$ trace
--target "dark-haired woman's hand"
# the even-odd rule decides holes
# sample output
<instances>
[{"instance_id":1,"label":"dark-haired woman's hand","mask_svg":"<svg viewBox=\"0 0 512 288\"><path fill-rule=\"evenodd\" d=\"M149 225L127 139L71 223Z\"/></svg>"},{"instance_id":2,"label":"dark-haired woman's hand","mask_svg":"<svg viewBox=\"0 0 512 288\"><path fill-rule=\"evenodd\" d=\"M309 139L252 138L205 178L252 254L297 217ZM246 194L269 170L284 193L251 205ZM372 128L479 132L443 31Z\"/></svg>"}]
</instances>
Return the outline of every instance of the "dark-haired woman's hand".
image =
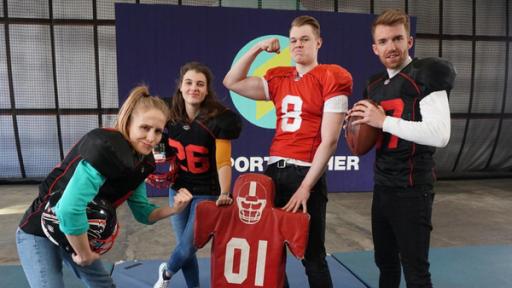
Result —
<instances>
[{"instance_id":1,"label":"dark-haired woman's hand","mask_svg":"<svg viewBox=\"0 0 512 288\"><path fill-rule=\"evenodd\" d=\"M233 200L230 196L229 193L221 193L216 201L216 205L219 206L223 206L232 204Z\"/></svg>"}]
</instances>

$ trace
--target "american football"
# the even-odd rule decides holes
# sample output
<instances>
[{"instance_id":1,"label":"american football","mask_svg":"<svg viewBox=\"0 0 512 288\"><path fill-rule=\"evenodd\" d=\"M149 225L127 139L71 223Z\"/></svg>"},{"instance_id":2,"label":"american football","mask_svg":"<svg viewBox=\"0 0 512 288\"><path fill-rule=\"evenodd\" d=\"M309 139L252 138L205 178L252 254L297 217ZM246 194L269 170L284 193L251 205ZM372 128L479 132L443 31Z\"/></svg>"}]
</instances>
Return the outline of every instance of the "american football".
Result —
<instances>
[{"instance_id":1,"label":"american football","mask_svg":"<svg viewBox=\"0 0 512 288\"><path fill-rule=\"evenodd\" d=\"M376 143L380 133L382 131L379 129L363 123L357 124L352 123L362 118L361 116L354 116L348 115L347 122L345 128L345 138L348 146L353 155L359 156L368 153ZM374 101L370 100L364 100L375 106L378 106ZM353 110L357 110L357 105L353 106Z\"/></svg>"}]
</instances>

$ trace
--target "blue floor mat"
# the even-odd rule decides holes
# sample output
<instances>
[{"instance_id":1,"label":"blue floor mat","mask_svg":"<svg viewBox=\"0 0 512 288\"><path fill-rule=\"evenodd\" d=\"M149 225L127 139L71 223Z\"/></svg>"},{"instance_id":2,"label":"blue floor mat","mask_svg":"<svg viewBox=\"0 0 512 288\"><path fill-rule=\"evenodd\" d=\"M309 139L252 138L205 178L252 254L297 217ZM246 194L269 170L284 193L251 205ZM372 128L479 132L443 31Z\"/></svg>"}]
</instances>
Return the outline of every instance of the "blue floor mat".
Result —
<instances>
[{"instance_id":1,"label":"blue floor mat","mask_svg":"<svg viewBox=\"0 0 512 288\"><path fill-rule=\"evenodd\" d=\"M480 288L484 287L503 288L507 288L512 287L512 246L470 246L466 247L442 248L433 248L430 252L430 258L432 279L434 287L441 288ZM343 264L343 265L371 287L378 287L378 272L373 260L373 251L359 252L337 253L332 255ZM402 276L402 283L400 287L405 287Z\"/></svg>"},{"instance_id":2,"label":"blue floor mat","mask_svg":"<svg viewBox=\"0 0 512 288\"><path fill-rule=\"evenodd\" d=\"M512 288L512 246L473 246L469 247L443 248L432 248L430 254L431 270L434 287L439 288L479 288L483 287L502 288ZM366 282L370 287L378 287L378 272L373 262L373 251L363 252L336 253L331 257L327 257L335 288L364 287ZM162 260L147 260L143 261L128 261L114 266L113 279L120 288L129 287L152 287L157 278L157 269ZM28 285L20 265L0 265L0 287L8 287L24 288ZM308 287L304 269L299 261L289 256L287 266L287 273L291 288ZM210 258L199 258L201 287L209 287ZM68 268L64 268L64 276L66 287L84 287ZM182 274L178 273L172 280L172 287L186 287Z\"/></svg>"},{"instance_id":3,"label":"blue floor mat","mask_svg":"<svg viewBox=\"0 0 512 288\"><path fill-rule=\"evenodd\" d=\"M0 265L0 287L4 288L29 288L29 285L24 274L23 269L20 265ZM86 287L82 283L69 268L65 265L63 265L63 278L65 287ZM108 272L113 268L111 264L104 262L103 263Z\"/></svg>"},{"instance_id":4,"label":"blue floor mat","mask_svg":"<svg viewBox=\"0 0 512 288\"><path fill-rule=\"evenodd\" d=\"M157 279L157 270L162 260L145 260L143 261L129 261L115 265L114 271L112 275L117 286L122 288L127 287L151 287ZM327 259L335 287L346 288L362 288L366 287L353 275L332 257L328 257ZM302 264L294 258L288 256L287 263L287 274L289 281L290 287L295 288L304 288L309 287L307 281ZM209 287L210 271L210 258L199 258L200 278L200 283L201 287ZM172 278L170 285L172 287L186 287L182 272Z\"/></svg>"}]
</instances>

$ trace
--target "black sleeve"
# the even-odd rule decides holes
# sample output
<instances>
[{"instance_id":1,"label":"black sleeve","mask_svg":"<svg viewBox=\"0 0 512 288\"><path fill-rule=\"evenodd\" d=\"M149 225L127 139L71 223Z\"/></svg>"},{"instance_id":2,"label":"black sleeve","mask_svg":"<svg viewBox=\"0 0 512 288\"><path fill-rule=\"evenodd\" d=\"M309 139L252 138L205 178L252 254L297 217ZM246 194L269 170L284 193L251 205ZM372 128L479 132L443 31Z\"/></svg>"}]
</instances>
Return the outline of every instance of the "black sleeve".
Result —
<instances>
[{"instance_id":1,"label":"black sleeve","mask_svg":"<svg viewBox=\"0 0 512 288\"><path fill-rule=\"evenodd\" d=\"M106 178L119 178L127 172L133 170L136 164L136 158L133 150L127 140L123 137L121 133L115 130L101 129L95 129L85 135L80 144L79 151L82 158L88 162Z\"/></svg>"},{"instance_id":2,"label":"black sleeve","mask_svg":"<svg viewBox=\"0 0 512 288\"><path fill-rule=\"evenodd\" d=\"M433 92L445 90L449 93L453 87L456 74L456 72L452 64L448 61L440 58L431 57L418 60L413 63L413 66L416 71L415 79L422 89L424 94L427 95Z\"/></svg>"},{"instance_id":3,"label":"black sleeve","mask_svg":"<svg viewBox=\"0 0 512 288\"><path fill-rule=\"evenodd\" d=\"M242 126L242 122L240 116L228 109L216 116L210 121L208 126L217 139L234 139L238 138L241 132Z\"/></svg>"}]
</instances>

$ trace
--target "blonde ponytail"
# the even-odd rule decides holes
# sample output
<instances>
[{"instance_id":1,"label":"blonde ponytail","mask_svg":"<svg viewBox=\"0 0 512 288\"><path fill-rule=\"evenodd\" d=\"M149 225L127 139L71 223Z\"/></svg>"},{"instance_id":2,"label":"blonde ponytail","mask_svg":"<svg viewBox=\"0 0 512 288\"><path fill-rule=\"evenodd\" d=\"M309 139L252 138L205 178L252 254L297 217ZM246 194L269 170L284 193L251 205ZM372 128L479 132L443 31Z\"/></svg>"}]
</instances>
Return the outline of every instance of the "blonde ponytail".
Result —
<instances>
[{"instance_id":1,"label":"blonde ponytail","mask_svg":"<svg viewBox=\"0 0 512 288\"><path fill-rule=\"evenodd\" d=\"M170 116L169 106L160 98L156 96L151 96L149 92L149 88L145 85L141 85L132 89L127 99L124 103L119 110L116 121L114 126L117 130L121 132L126 139L129 139L128 128L131 117L135 111L137 111L140 109L146 110L151 109L156 109L162 112L165 116L167 122Z\"/></svg>"}]
</instances>

